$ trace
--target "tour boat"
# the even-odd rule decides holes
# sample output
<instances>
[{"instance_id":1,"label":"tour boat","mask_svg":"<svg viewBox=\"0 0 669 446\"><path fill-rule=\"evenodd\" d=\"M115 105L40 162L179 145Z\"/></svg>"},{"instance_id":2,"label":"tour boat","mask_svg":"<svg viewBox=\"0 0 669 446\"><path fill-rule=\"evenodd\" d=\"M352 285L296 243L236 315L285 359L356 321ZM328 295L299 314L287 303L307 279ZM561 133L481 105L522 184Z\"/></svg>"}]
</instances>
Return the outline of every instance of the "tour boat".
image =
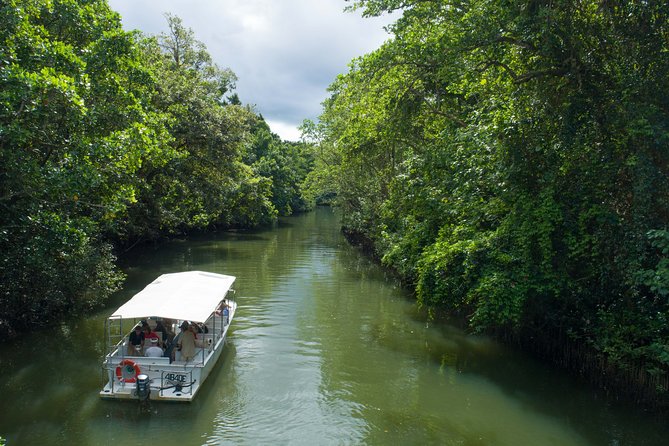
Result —
<instances>
[{"instance_id":1,"label":"tour boat","mask_svg":"<svg viewBox=\"0 0 669 446\"><path fill-rule=\"evenodd\" d=\"M100 394L102 398L177 401L192 401L221 355L228 330L237 306L231 295L235 293L232 287L236 277L199 271L162 274L114 312L105 322L105 355L103 366L106 383ZM145 335L134 334L136 327L157 325L158 331L147 331ZM154 347L162 347L162 355ZM143 338L142 343L137 341L138 337Z\"/></svg>"}]
</instances>

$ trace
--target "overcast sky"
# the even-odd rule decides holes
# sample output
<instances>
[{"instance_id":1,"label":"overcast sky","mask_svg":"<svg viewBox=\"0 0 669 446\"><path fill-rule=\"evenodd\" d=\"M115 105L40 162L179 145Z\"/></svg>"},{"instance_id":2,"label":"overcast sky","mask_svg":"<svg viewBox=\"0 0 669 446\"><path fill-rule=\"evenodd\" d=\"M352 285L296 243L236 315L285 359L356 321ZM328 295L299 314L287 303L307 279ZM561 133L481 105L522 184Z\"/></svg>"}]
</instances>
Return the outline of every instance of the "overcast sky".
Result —
<instances>
[{"instance_id":1,"label":"overcast sky","mask_svg":"<svg viewBox=\"0 0 669 446\"><path fill-rule=\"evenodd\" d=\"M169 12L181 18L185 26L193 30L197 39L204 43L218 66L232 69L239 78L236 91L244 104L251 104L267 121L273 132L288 140L298 140L300 135L297 128L305 118L316 120L321 111L321 103L327 96L326 88L331 84L337 75L348 71L347 64L354 58L372 51L390 37L383 28L391 21L390 17L362 18L359 11L346 13L342 11L349 3L342 0L108 0L111 7L121 14L125 30L137 29L150 34L156 34L167 31L167 23L163 13Z\"/></svg>"}]
</instances>

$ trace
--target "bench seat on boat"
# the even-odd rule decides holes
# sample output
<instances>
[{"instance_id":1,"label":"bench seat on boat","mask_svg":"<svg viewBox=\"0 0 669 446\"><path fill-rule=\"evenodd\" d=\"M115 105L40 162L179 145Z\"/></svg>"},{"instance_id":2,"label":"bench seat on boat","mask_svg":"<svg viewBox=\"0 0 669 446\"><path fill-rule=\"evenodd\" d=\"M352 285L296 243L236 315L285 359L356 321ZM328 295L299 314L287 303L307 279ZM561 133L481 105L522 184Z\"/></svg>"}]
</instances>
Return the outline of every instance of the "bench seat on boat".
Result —
<instances>
[{"instance_id":1,"label":"bench seat on boat","mask_svg":"<svg viewBox=\"0 0 669 446\"><path fill-rule=\"evenodd\" d=\"M170 358L166 357L138 357L138 359L134 362L136 362L141 365L155 365L153 364L159 365L170 364Z\"/></svg>"}]
</instances>

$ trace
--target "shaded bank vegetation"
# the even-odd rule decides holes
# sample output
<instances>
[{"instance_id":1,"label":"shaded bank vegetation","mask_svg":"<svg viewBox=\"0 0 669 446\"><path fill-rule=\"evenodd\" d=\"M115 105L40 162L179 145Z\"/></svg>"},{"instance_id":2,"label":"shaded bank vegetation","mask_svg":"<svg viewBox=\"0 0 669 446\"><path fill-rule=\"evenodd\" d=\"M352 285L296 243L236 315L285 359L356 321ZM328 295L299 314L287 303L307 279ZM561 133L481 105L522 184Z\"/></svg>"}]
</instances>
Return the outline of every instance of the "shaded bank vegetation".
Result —
<instances>
[{"instance_id":1,"label":"shaded bank vegetation","mask_svg":"<svg viewBox=\"0 0 669 446\"><path fill-rule=\"evenodd\" d=\"M350 70L331 85L319 124L307 122L304 128L318 145L316 168L307 181L312 188L335 194L343 210L345 230L372 245L376 255L414 286L421 305L447 310L464 318L472 330L491 331L519 338L558 360L558 345L589 353L571 361L575 369L589 357L593 376L612 370L633 379L623 382L628 389L643 388L658 402L668 403L669 328L669 4L657 1L541 1L359 0L353 6L372 16L399 9L402 15L390 29L392 36L381 48L352 62Z\"/></svg>"},{"instance_id":2,"label":"shaded bank vegetation","mask_svg":"<svg viewBox=\"0 0 669 446\"><path fill-rule=\"evenodd\" d=\"M202 229L257 226L273 222L277 216L307 209L300 186L314 159L308 144L283 142L251 107L244 106L234 92L235 74L214 64L205 48L177 17L167 16L167 32L154 37L122 31L119 16L102 0L7 0L0 7L0 336L56 321L66 314L86 310L101 302L118 287L123 278L115 266L115 254L143 242Z\"/></svg>"},{"instance_id":3,"label":"shaded bank vegetation","mask_svg":"<svg viewBox=\"0 0 669 446\"><path fill-rule=\"evenodd\" d=\"M317 145L282 142L234 92L235 74L214 64L206 49L176 17L168 16L167 32L156 37L122 31L119 17L101 0L6 0L0 9L0 335L56 321L64 315L96 306L118 287L122 278L115 265L115 255L139 243L196 230L265 225L280 215L307 209L314 198L334 199L343 210L345 232L370 247L381 260L414 286L420 304L464 317L472 330L502 333L569 367L595 376L604 373L629 389L643 389L644 398L667 404L669 390L669 5L654 1L542 1L358 0L353 5L369 16L401 9L390 40L376 51L352 62L350 71L333 82L319 124L306 122L303 130Z\"/></svg>"}]
</instances>

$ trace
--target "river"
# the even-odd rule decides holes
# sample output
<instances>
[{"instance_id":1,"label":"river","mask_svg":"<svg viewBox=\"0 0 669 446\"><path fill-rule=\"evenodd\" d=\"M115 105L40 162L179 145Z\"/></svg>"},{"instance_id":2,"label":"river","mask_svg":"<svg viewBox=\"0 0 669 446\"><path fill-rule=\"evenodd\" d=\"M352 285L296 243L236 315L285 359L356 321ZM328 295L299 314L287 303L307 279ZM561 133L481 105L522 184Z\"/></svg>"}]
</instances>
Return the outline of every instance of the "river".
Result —
<instances>
[{"instance_id":1,"label":"river","mask_svg":"<svg viewBox=\"0 0 669 446\"><path fill-rule=\"evenodd\" d=\"M134 252L131 259L125 259L126 285L103 310L86 318L30 334L0 346L0 435L11 445L149 445L154 446L220 444L243 445L285 444L306 445L634 445L668 445L669 429L665 423L621 403L614 403L577 379L485 337L468 335L444 322L430 322L413 302L409 292L348 244L339 233L337 216L327 207L304 215L282 219L276 228L258 232L232 232L180 240ZM148 412L141 411L137 403L101 400L97 397L102 384L103 327L105 316L160 274L184 270L204 270L237 276L236 296L239 306L221 359L193 404L152 403Z\"/></svg>"}]
</instances>

